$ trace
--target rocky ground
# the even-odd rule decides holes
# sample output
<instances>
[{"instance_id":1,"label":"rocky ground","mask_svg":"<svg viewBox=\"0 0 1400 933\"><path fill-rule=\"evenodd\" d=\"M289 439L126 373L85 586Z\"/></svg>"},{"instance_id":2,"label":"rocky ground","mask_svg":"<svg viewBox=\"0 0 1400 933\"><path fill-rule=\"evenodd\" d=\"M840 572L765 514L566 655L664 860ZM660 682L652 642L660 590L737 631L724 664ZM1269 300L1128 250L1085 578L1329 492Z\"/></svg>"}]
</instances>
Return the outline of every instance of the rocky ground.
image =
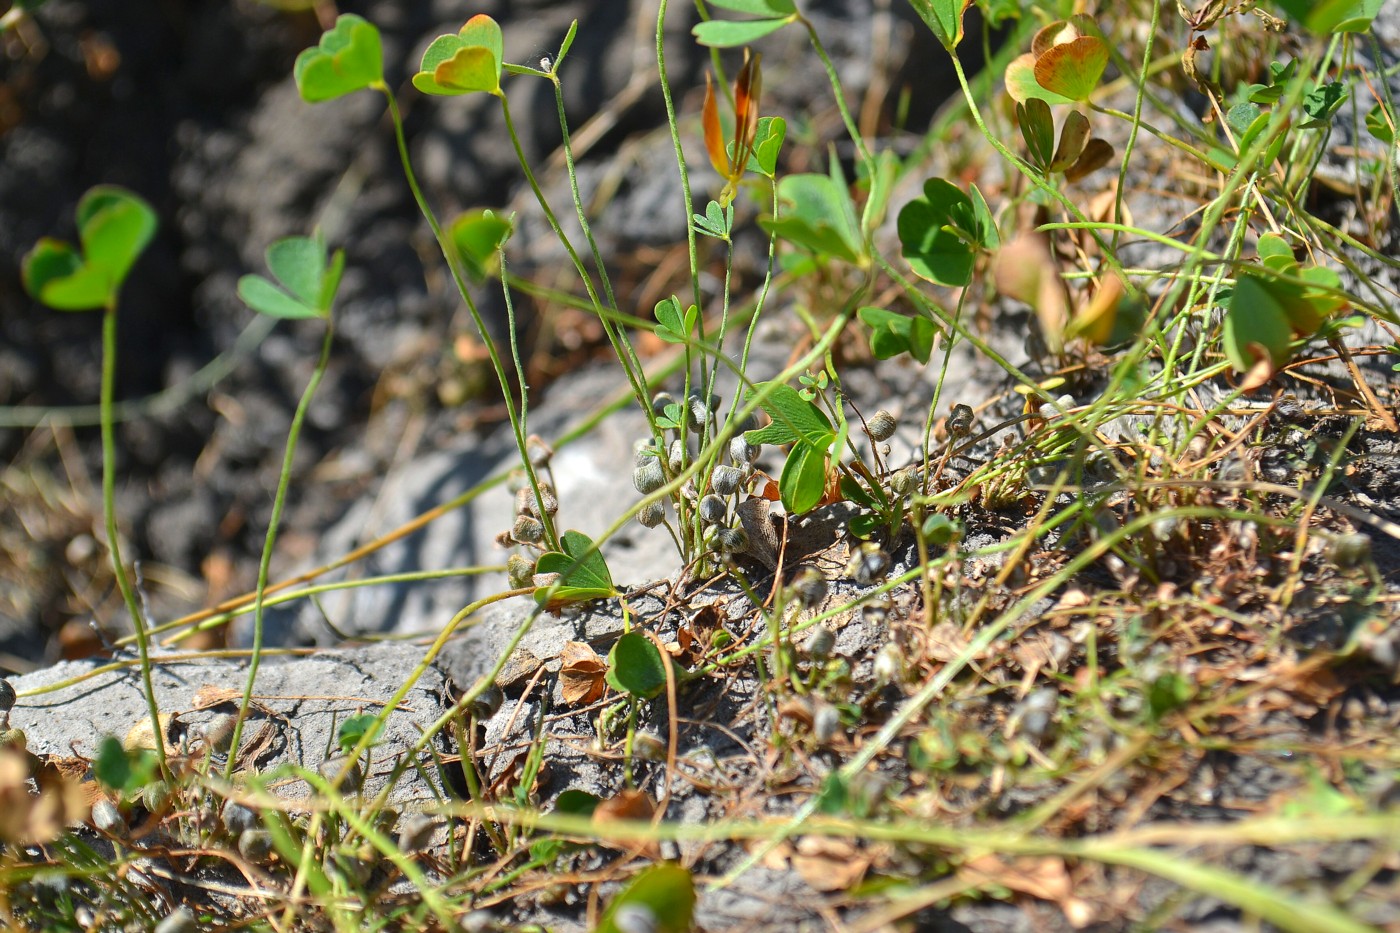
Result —
<instances>
[{"instance_id":1,"label":"rocky ground","mask_svg":"<svg viewBox=\"0 0 1400 933\"><path fill-rule=\"evenodd\" d=\"M349 253L332 363L304 432L273 579L316 569L505 474L514 451L476 341L401 179L379 98L363 94L314 108L301 103L289 78L292 58L320 34L316 16L254 3L130 4L50 0L38 22L7 38L0 80L0 322L0 660L23 695L12 717L35 753L91 757L101 734L127 734L146 712L125 650L107 646L126 631L101 542L95 414L99 356L96 317L45 312L21 292L18 260L39 235L67 234L77 196L98 181L128 185L157 205L163 226L123 295L119 510L154 621L166 622L251 588L291 415L315 358L316 326L260 325L234 297L236 276L259 267L266 242L319 225ZM1043 819L1067 837L1168 819L1217 824L1271 811L1342 768L1337 746L1378 748L1373 764L1350 776L1356 800L1384 807L1394 791L1393 733L1400 701L1380 654L1314 667L1311 652L1340 650L1354 630L1347 574L1310 555L1305 597L1275 614L1254 597L1231 608L1269 623L1268 639L1241 621L1190 613L1161 643L1140 634L1125 602L1101 656L1087 646L1086 593L1124 582L1108 561L1030 604L999 639L974 651L964 631L931 626L913 586L885 596L843 577L850 548L834 507L805 522L814 543L792 554L833 581L805 621L833 608L831 655L849 666L849 694L836 735L813 741L814 708L772 708L751 663L733 663L686 693L682 718L652 703L640 725L678 746L674 764L640 763L640 787L670 800L668 817L695 822L792 814L945 670L969 652L983 679L937 699L951 734L1001 736L1037 761L1074 736L1092 773L1019 780L991 746L971 750L945 783L917 758L941 753L910 739L868 764L873 797L921 801L913 816L956 825L962 817L1025 814L1062 799ZM509 61L534 61L580 20L565 97L622 305L646 310L684 278L684 231L651 56L649 10L628 2L407 4L341 4L381 26L393 86L429 39L478 11L502 20ZM617 747L595 742L599 705L569 703L559 676L566 644L584 642L604 656L626 625L618 603L554 618L518 598L473 615L390 719L383 761L406 750L422 768L395 785L396 804L410 811L453 791L435 764L456 745L421 747L417 734L490 670L521 626L530 623L477 744L486 776L508 783L536 729L550 763L534 794L546 809L571 789L607 798L622 789ZM290 654L268 660L257 689L258 768L286 760L321 768L339 721L380 707L419 664L430 640L465 603L502 588L497 572L334 592L270 612L269 642ZM573 440L571 434L626 388L593 319L543 300L521 308L532 431L558 444L553 465L565 525L599 536L634 501L630 456L643 419L625 407ZM667 843L660 854L681 859L707 884L744 865L736 881L705 893L697 915L704 929L828 929L878 920L845 899L849 885L914 869L910 848L824 845L806 836L758 858L741 843ZM980 869L1014 894L912 912L917 930L1067 929L1083 902L1104 931L1168 916L1176 929L1241 929L1240 911L1119 866L1016 861ZM542 286L567 287L494 110L475 98L408 111L409 143L427 193L444 215L477 205L519 211L517 273ZM1167 735L1149 767L1115 776L1102 762L1142 753L1087 711L1063 709L1035 729L1032 682L1068 682L1096 663L1128 672L1112 716L1136 717L1163 645L1204 690L1260 683L1212 720L1220 746ZM912 151L951 82L913 17L865 2L816 4L810 10L853 98L891 109L897 88L920 88L893 146ZM685 581L668 537L630 524L604 547L627 609L666 642L680 638L707 604L741 640L760 619L732 585ZM1299 892L1354 877L1356 916L1376 927L1397 927L1393 850L1352 843L1234 847L1222 859L1233 871ZM494 539L512 520L511 496L499 485L324 580L504 563ZM243 661L210 655L249 642L246 615L162 654L155 685L175 716L171 738L202 736L242 684ZM790 170L807 170L843 132L801 36L784 33L765 49L766 110L808 114ZM873 361L856 346L843 372L852 401L902 416L896 458L912 453L932 388L928 369ZM967 561L950 612L1012 606L1086 541L1052 539L1013 576L998 555ZM1393 434L1372 425L1349 441L1348 505L1393 521L1400 470ZM587 894L540 877L484 906L495 922L582 928ZM977 406L982 429L1016 411L1003 374L963 345L950 366L939 414L958 401ZM553 105L542 83L516 100L527 153L563 203ZM1338 426L1312 417L1275 433L1276 483L1335 450L1312 442ZM683 111L698 112L704 60L678 15L668 37L668 68ZM803 328L777 314L760 329L750 377L759 382L783 368ZM994 549L1028 520L1014 510L966 507L967 549ZM1012 310L987 337L1019 366L1036 367L1024 344L1029 315ZM1396 543L1377 533L1372 550L1387 594L1400 582ZM1361 361L1381 401L1395 410L1397 388L1387 358ZM902 680L876 677L877 655L893 643L911 660ZM777 731L793 737L799 763L768 757L761 743ZM1184 563L1159 601L1170 606L1200 565ZM917 560L908 537L889 543L894 573ZM756 284L762 256L741 251L738 282ZM1210 573L1247 579L1265 571L1223 559ZM367 635L417 636L404 644L344 646ZM747 565L755 587L775 588L774 567ZM667 348L642 342L647 365L664 368ZM613 858L592 852L571 865L585 874ZM505 311L489 290L480 297L502 332ZM1151 195L1134 203L1140 215L1173 208ZM1322 389L1303 401L1318 409L1333 399ZM1333 365L1318 381L1349 379Z\"/></svg>"}]
</instances>

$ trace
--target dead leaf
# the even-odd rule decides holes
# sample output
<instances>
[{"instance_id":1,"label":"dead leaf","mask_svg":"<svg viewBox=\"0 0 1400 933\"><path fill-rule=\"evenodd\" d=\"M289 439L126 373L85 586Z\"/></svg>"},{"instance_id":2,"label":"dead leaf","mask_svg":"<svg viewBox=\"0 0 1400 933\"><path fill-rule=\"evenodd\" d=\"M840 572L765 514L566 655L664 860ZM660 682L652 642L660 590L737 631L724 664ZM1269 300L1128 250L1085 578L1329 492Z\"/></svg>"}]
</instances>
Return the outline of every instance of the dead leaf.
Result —
<instances>
[{"instance_id":1,"label":"dead leaf","mask_svg":"<svg viewBox=\"0 0 1400 933\"><path fill-rule=\"evenodd\" d=\"M144 717L129 730L123 741L123 748L128 752L140 749L158 750L157 740L149 717ZM170 730L175 718L172 714L162 713L158 715L161 734L161 744L168 747Z\"/></svg>"},{"instance_id":2,"label":"dead leaf","mask_svg":"<svg viewBox=\"0 0 1400 933\"><path fill-rule=\"evenodd\" d=\"M970 883L980 885L993 884L1058 905L1072 925L1079 928L1093 921L1093 911L1089 904L1073 895L1074 886L1062 859L1053 856L1015 859L1007 863L997 856L989 854L971 859L958 868L958 875Z\"/></svg>"},{"instance_id":3,"label":"dead leaf","mask_svg":"<svg viewBox=\"0 0 1400 933\"><path fill-rule=\"evenodd\" d=\"M598 804L593 812L592 821L596 826L618 820L642 821L651 819L655 814L655 804L645 792L634 790L624 790ZM646 840L612 843L632 855L653 859L661 858L660 848L658 842Z\"/></svg>"},{"instance_id":4,"label":"dead leaf","mask_svg":"<svg viewBox=\"0 0 1400 933\"><path fill-rule=\"evenodd\" d=\"M790 859L792 866L809 886L815 890L824 892L848 890L863 878L873 860L872 856L845 840L827 837L808 836L799 840Z\"/></svg>"},{"instance_id":5,"label":"dead leaf","mask_svg":"<svg viewBox=\"0 0 1400 933\"><path fill-rule=\"evenodd\" d=\"M31 755L9 748L0 750L0 840L28 845L45 843L55 838L66 826L83 818L88 811L85 796L76 782L65 777L55 768L42 766L31 772ZM37 794L30 790L30 777L38 788Z\"/></svg>"},{"instance_id":6,"label":"dead leaf","mask_svg":"<svg viewBox=\"0 0 1400 933\"><path fill-rule=\"evenodd\" d=\"M600 698L606 690L606 680L607 664L589 644L572 641L565 644L561 652L560 688L565 702L570 705L586 705Z\"/></svg>"},{"instance_id":7,"label":"dead leaf","mask_svg":"<svg viewBox=\"0 0 1400 933\"><path fill-rule=\"evenodd\" d=\"M544 662L527 648L521 647L510 656L496 680L496 685L504 690L515 686L529 679L544 666Z\"/></svg>"},{"instance_id":8,"label":"dead leaf","mask_svg":"<svg viewBox=\"0 0 1400 933\"><path fill-rule=\"evenodd\" d=\"M951 622L945 621L936 624L929 632L926 639L925 656L931 660L946 663L961 657L969 643L959 626Z\"/></svg>"},{"instance_id":9,"label":"dead leaf","mask_svg":"<svg viewBox=\"0 0 1400 933\"><path fill-rule=\"evenodd\" d=\"M1046 343L1053 353L1062 348L1064 330L1069 318L1069 304L1047 238L1042 234L1020 233L998 251L994 263L994 276L999 291L1031 306L1038 318Z\"/></svg>"},{"instance_id":10,"label":"dead leaf","mask_svg":"<svg viewBox=\"0 0 1400 933\"><path fill-rule=\"evenodd\" d=\"M217 687L212 685L204 685L197 690L193 698L193 710L206 710L224 703L241 700L241 690Z\"/></svg>"}]
</instances>

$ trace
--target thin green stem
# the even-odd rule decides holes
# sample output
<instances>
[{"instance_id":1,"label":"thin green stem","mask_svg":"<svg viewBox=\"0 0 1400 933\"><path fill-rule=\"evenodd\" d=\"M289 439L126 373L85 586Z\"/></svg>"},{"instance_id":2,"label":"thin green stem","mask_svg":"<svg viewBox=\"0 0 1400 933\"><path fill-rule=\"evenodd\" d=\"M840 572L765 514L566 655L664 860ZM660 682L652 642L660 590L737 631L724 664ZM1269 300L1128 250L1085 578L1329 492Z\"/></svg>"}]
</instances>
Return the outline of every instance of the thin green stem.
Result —
<instances>
[{"instance_id":1,"label":"thin green stem","mask_svg":"<svg viewBox=\"0 0 1400 933\"><path fill-rule=\"evenodd\" d=\"M104 522L111 562L118 587L131 618L140 660L142 685L156 741L156 752L162 771L166 769L165 735L160 722L159 707L154 689L149 650L149 637L144 613L127 573L121 552L115 505L115 443L112 413L115 384L117 344L117 304L114 296L103 312L103 345L102 378L100 392L102 464L102 490Z\"/></svg>"},{"instance_id":2,"label":"thin green stem","mask_svg":"<svg viewBox=\"0 0 1400 933\"><path fill-rule=\"evenodd\" d=\"M389 87L381 82L373 86L385 95L394 129L396 143L405 177L415 202L430 228L442 254L454 283L465 304L487 352L500 387L504 404L513 429L519 455L537 502L542 502L537 474L529 458L525 434L514 403L508 377L495 342L470 293L453 246L448 240L421 189L411 165L401 115L395 98ZM551 522L544 520L545 542L551 550L559 550L559 543Z\"/></svg>"},{"instance_id":3,"label":"thin green stem","mask_svg":"<svg viewBox=\"0 0 1400 933\"><path fill-rule=\"evenodd\" d=\"M231 737L223 777L230 780L238 759L238 751L262 656L263 647L265 598L272 556L291 478L294 456L307 411L327 368L333 341L333 327L328 316L317 364L303 392L291 422L270 518L259 563L253 611L253 636L248 670Z\"/></svg>"}]
</instances>

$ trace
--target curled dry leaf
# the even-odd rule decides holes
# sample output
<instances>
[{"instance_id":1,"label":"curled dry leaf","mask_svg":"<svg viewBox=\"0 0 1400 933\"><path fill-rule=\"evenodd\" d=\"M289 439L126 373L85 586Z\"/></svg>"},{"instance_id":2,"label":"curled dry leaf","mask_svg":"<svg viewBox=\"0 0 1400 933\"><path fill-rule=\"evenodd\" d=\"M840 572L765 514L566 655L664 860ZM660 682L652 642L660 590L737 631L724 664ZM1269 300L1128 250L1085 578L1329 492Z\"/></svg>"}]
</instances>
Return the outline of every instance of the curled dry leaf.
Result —
<instances>
[{"instance_id":1,"label":"curled dry leaf","mask_svg":"<svg viewBox=\"0 0 1400 933\"><path fill-rule=\"evenodd\" d=\"M607 671L607 663L586 643L573 641L566 643L560 654L561 665L560 676L561 694L568 705L586 705L600 698L606 690L605 676Z\"/></svg>"},{"instance_id":2,"label":"curled dry leaf","mask_svg":"<svg viewBox=\"0 0 1400 933\"><path fill-rule=\"evenodd\" d=\"M644 792L636 790L624 790L610 798L600 802L593 811L592 822L597 825L619 820L640 821L651 820L657 810L654 801ZM661 858L660 846L654 841L643 840L624 843L617 843L619 847L633 855L653 859Z\"/></svg>"}]
</instances>

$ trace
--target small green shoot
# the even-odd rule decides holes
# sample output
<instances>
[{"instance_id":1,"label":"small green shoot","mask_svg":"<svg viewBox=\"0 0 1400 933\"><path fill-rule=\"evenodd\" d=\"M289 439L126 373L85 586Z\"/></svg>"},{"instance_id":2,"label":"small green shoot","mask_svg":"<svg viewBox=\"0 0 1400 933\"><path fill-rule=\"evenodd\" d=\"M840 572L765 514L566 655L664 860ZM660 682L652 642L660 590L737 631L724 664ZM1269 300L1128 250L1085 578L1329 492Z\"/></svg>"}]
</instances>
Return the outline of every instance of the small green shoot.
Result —
<instances>
[{"instance_id":1,"label":"small green shoot","mask_svg":"<svg viewBox=\"0 0 1400 933\"><path fill-rule=\"evenodd\" d=\"M513 232L513 225L510 219L505 218L488 209L463 212L449 227L449 236L465 271L472 280L480 283L499 269L499 251L509 239Z\"/></svg>"},{"instance_id":2,"label":"small green shoot","mask_svg":"<svg viewBox=\"0 0 1400 933\"><path fill-rule=\"evenodd\" d=\"M552 609L567 604L611 597L617 592L605 560L588 535L570 529L561 536L561 551L552 551L541 554L535 571L540 574L557 573L562 575L557 585L536 592L536 600Z\"/></svg>"},{"instance_id":3,"label":"small green shoot","mask_svg":"<svg viewBox=\"0 0 1400 933\"><path fill-rule=\"evenodd\" d=\"M816 506L825 494L829 452L837 440L837 434L826 415L812 402L803 398L797 390L785 385L775 385L762 400L762 407L773 418L772 423L759 430L747 432L744 437L751 444L792 444L779 480L779 491L783 505L793 514L800 514ZM770 387L768 383L759 383L750 392L751 398Z\"/></svg>"},{"instance_id":4,"label":"small green shoot","mask_svg":"<svg viewBox=\"0 0 1400 933\"><path fill-rule=\"evenodd\" d=\"M858 309L858 318L871 329L870 338L871 349L877 359L888 359L906 352L921 363L927 363L931 355L937 327L926 317L906 315L880 308L866 306Z\"/></svg>"},{"instance_id":5,"label":"small green shoot","mask_svg":"<svg viewBox=\"0 0 1400 933\"><path fill-rule=\"evenodd\" d=\"M99 783L112 790L127 794L133 793L158 779L160 774L159 760L154 750L143 748L127 750L116 736L106 736L100 742L97 756L93 763L93 774Z\"/></svg>"},{"instance_id":6,"label":"small green shoot","mask_svg":"<svg viewBox=\"0 0 1400 933\"><path fill-rule=\"evenodd\" d=\"M272 317L285 319L328 318L339 287L345 264L344 251L338 249L328 258L325 240L318 234L312 237L296 236L279 239L266 249L266 262L275 282L259 275L247 274L239 279L237 289L239 297L253 310Z\"/></svg>"},{"instance_id":7,"label":"small green shoot","mask_svg":"<svg viewBox=\"0 0 1400 933\"><path fill-rule=\"evenodd\" d=\"M337 743L343 753L349 754L364 740L366 735L370 735L371 739L379 732L380 724L377 716L367 713L349 717L340 724L337 733Z\"/></svg>"},{"instance_id":8,"label":"small green shoot","mask_svg":"<svg viewBox=\"0 0 1400 933\"><path fill-rule=\"evenodd\" d=\"M657 302L654 311L654 315L658 323L655 333L661 339L669 343L684 344L690 341L698 322L699 314L698 307L692 304L682 313L680 302L674 295Z\"/></svg>"}]
</instances>

